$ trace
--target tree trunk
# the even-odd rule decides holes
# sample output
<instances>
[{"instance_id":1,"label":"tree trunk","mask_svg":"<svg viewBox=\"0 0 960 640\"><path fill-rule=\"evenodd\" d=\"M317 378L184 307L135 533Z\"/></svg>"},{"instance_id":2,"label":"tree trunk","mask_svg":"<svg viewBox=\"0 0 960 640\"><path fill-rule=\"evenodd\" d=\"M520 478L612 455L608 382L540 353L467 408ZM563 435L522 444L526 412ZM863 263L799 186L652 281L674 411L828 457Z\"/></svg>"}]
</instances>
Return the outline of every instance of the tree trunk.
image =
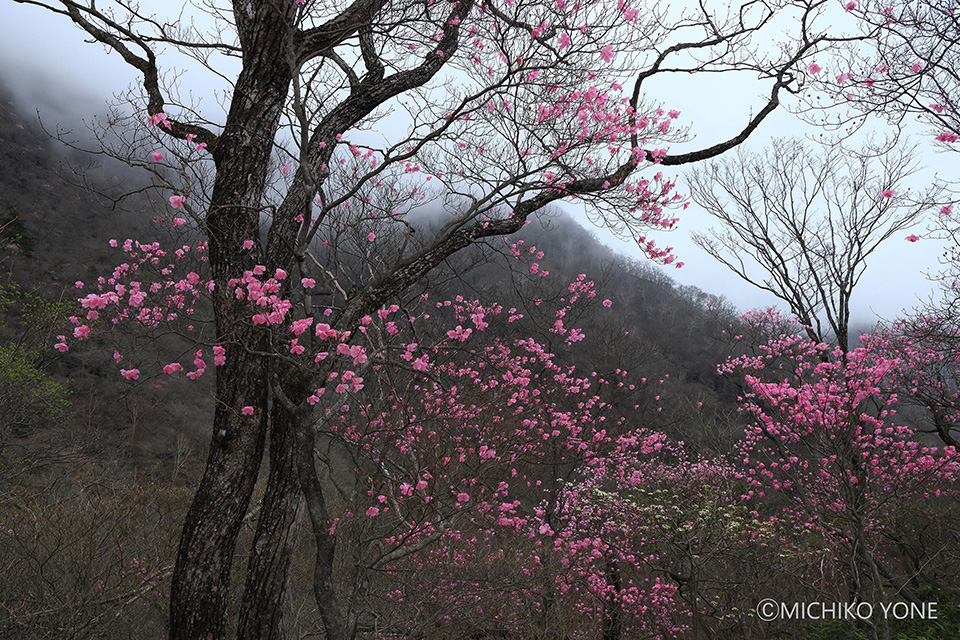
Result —
<instances>
[{"instance_id":1,"label":"tree trunk","mask_svg":"<svg viewBox=\"0 0 960 640\"><path fill-rule=\"evenodd\" d=\"M327 640L353 640L356 628L348 619L340 605L334 577L336 538L331 528L331 522L319 477L317 473L314 450L316 442L313 427L306 411L295 417L297 471L315 544L315 560L313 582L314 595L324 624Z\"/></svg>"},{"instance_id":2,"label":"tree trunk","mask_svg":"<svg viewBox=\"0 0 960 640\"><path fill-rule=\"evenodd\" d=\"M622 595L622 580L614 559L606 557L606 582L608 589L606 596L605 609L602 627L602 640L620 640L622 633L623 612L621 599Z\"/></svg>"},{"instance_id":3,"label":"tree trunk","mask_svg":"<svg viewBox=\"0 0 960 640\"><path fill-rule=\"evenodd\" d=\"M264 438L262 410L259 417L241 415L240 406L263 407L264 388L260 367L238 349L228 350L228 363L218 371L217 390L217 409L207 465L184 525L172 580L170 633L171 640L190 639L220 639L225 637L227 599L234 548L258 473ZM250 393L259 387L259 394Z\"/></svg>"},{"instance_id":4,"label":"tree trunk","mask_svg":"<svg viewBox=\"0 0 960 640\"><path fill-rule=\"evenodd\" d=\"M226 351L226 362L217 368L216 403L210 451L206 467L184 525L172 580L170 630L170 640L202 639L213 640L225 639L227 599L236 541L259 471L265 438L266 420L265 367L256 353L266 337L250 323L248 310L235 297L228 281L254 266L259 250L243 251L243 241L259 239L259 222L267 172L281 113L292 75L285 55L296 5L290 2L236 4L237 28L244 52L243 67L236 84L225 128L213 151L217 173L206 221L210 238L209 257L214 283L214 309L217 337ZM254 415L242 415L242 407L253 406Z\"/></svg>"},{"instance_id":5,"label":"tree trunk","mask_svg":"<svg viewBox=\"0 0 960 640\"><path fill-rule=\"evenodd\" d=\"M276 405L272 408L269 445L270 469L267 487L257 524L240 612L238 639L243 640L277 640L283 637L283 608L296 531L296 525L301 513L302 500L296 466L296 438L292 417L281 407Z\"/></svg>"}]
</instances>

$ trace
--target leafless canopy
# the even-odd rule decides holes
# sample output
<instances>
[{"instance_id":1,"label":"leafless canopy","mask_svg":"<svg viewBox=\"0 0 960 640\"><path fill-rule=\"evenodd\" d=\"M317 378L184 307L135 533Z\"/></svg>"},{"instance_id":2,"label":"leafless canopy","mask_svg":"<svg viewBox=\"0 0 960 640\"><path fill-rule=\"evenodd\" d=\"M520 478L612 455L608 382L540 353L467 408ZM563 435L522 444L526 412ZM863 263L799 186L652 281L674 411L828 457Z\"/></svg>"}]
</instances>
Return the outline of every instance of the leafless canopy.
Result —
<instances>
[{"instance_id":1,"label":"leafless canopy","mask_svg":"<svg viewBox=\"0 0 960 640\"><path fill-rule=\"evenodd\" d=\"M689 173L693 198L721 224L705 233L694 234L695 243L743 279L785 301L815 341L836 340L843 348L847 347L851 297L866 268L868 259L881 243L917 223L935 205L942 191L935 186L917 194L906 188L906 180L919 170L912 148L901 145L885 150L883 145L870 144L856 152L836 145L818 150L797 139L781 139L762 152L739 151L735 158L714 162Z\"/></svg>"}]
</instances>

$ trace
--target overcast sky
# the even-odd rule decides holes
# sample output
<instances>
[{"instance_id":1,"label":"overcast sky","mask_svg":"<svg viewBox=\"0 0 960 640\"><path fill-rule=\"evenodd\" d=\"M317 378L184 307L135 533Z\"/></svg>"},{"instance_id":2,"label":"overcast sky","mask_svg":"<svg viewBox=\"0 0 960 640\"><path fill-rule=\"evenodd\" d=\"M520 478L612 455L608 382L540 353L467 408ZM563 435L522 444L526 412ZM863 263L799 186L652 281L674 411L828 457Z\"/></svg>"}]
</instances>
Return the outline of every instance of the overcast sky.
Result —
<instances>
[{"instance_id":1,"label":"overcast sky","mask_svg":"<svg viewBox=\"0 0 960 640\"><path fill-rule=\"evenodd\" d=\"M0 22L0 76L13 88L26 112L42 105L45 122L84 118L102 112L103 105L113 92L121 91L139 76L115 54L107 55L101 45L84 43L81 32L62 16L53 15L41 9L3 0L3 18ZM872 322L878 316L890 319L929 296L934 287L923 273L936 269L941 246L928 238L912 244L903 239L909 232L904 232L888 241L869 262L868 269L853 298L854 322ZM695 86L665 80L647 89L662 95L667 107L681 110L681 122L690 123L698 134L696 146L707 146L732 135L748 119L750 104L761 105L759 94L763 88L745 81L741 84L717 76L697 79ZM682 269L667 268L667 274L682 284L690 284L723 296L743 310L777 303L771 297L740 281L689 241L690 230L703 230L711 224L707 214L694 205L682 213L679 229L669 234L651 234L661 246L672 245L685 265ZM805 129L785 111L770 117L747 143L756 148L776 136L802 134ZM935 168L941 176L960 179L960 153L938 155L930 151L923 158L924 163ZM188 84L206 104L205 112L219 121L213 90L222 87L209 73L201 82ZM599 229L597 235L620 251L637 257L641 254L634 244L621 242ZM154 2L150 6L179 6L180 3ZM912 232L922 234L922 226Z\"/></svg>"}]
</instances>

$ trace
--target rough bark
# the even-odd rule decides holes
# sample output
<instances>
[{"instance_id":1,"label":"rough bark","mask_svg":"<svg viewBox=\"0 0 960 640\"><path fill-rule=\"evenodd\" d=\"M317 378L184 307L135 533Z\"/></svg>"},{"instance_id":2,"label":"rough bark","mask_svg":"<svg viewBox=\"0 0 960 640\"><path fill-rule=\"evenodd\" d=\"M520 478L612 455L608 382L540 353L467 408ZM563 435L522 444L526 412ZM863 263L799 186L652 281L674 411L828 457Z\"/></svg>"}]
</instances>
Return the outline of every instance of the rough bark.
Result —
<instances>
[{"instance_id":1,"label":"rough bark","mask_svg":"<svg viewBox=\"0 0 960 640\"><path fill-rule=\"evenodd\" d=\"M292 420L287 412L277 406L271 412L269 448L270 469L267 486L260 511L247 573L239 620L238 637L242 640L275 640L283 637L283 610L298 521L302 510L302 500L297 477L295 456L296 446Z\"/></svg>"},{"instance_id":2,"label":"rough bark","mask_svg":"<svg viewBox=\"0 0 960 640\"><path fill-rule=\"evenodd\" d=\"M236 540L259 472L265 438L266 372L255 351L264 337L243 319L247 316L226 282L254 265L253 253L240 250L245 240L256 239L269 159L291 75L285 56L291 19L270 2L236 9L248 19L237 21L245 54L225 127L214 152L218 170L206 222L210 239L210 264L215 284L214 311L218 339L226 349L226 363L217 368L216 403L212 439L206 468L185 522L172 581L170 631L171 640L196 639L212 640L225 637L227 599ZM240 409L253 405L255 416L243 416Z\"/></svg>"}]
</instances>

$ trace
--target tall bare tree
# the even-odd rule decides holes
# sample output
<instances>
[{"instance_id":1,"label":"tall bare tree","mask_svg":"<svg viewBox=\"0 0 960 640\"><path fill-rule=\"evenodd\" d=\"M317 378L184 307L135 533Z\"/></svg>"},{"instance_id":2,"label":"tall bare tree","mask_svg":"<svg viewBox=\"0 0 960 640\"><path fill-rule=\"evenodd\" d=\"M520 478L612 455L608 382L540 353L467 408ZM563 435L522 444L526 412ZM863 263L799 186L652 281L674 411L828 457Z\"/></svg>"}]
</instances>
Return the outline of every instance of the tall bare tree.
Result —
<instances>
[{"instance_id":1,"label":"tall bare tree","mask_svg":"<svg viewBox=\"0 0 960 640\"><path fill-rule=\"evenodd\" d=\"M885 241L918 223L936 204L943 190L935 185L916 195L904 186L908 178L920 169L912 148L899 145L884 151L884 145L869 144L856 151L833 145L817 151L798 139L780 139L761 152L738 151L736 157L714 162L693 170L689 176L693 199L721 224L705 233L694 233L694 242L744 280L784 301L802 324L810 338L822 342L834 340L845 349L849 346L850 300L872 254Z\"/></svg>"}]
</instances>

